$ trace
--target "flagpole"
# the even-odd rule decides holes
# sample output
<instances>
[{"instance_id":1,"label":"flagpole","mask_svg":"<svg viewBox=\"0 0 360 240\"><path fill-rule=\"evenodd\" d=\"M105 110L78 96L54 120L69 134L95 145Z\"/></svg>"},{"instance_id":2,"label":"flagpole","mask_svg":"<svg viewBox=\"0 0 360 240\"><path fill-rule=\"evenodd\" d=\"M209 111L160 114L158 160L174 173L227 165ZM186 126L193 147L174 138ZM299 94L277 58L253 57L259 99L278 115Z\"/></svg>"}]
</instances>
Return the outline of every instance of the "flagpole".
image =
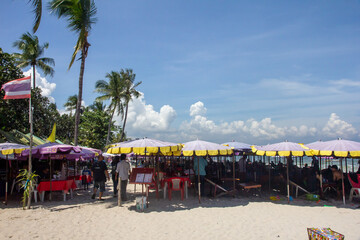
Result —
<instances>
[{"instance_id":1,"label":"flagpole","mask_svg":"<svg viewBox=\"0 0 360 240\"><path fill-rule=\"evenodd\" d=\"M28 177L30 178L32 171L32 155L33 137L33 121L32 104L32 99L31 88L30 90L29 107L29 114L30 132L30 147L29 152L28 169ZM28 198L27 209L31 208L30 207L31 201L31 196L32 190L31 188L29 194ZM32 80L35 82L35 79ZM35 78L35 76L32 77Z\"/></svg>"}]
</instances>

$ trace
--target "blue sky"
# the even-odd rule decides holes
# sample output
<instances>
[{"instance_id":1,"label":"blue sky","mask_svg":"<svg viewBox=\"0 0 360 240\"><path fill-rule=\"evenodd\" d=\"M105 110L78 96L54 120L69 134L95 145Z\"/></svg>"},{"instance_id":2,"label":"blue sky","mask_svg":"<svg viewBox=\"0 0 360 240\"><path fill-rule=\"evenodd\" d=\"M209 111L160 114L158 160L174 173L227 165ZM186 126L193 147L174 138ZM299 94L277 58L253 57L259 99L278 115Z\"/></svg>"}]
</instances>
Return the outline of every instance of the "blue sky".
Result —
<instances>
[{"instance_id":1,"label":"blue sky","mask_svg":"<svg viewBox=\"0 0 360 240\"><path fill-rule=\"evenodd\" d=\"M135 80L143 82L138 89L144 94L132 104L127 129L128 135L134 137L153 137L168 141L185 142L197 138L221 143L233 140L255 144L262 144L283 141L311 142L320 139L327 140L339 137L360 141L360 5L358 1L156 1L96 1L98 22L93 26L89 40L91 45L86 63L84 82L84 100L86 105L91 104L97 96L94 92L95 81L105 78L106 73L131 67L137 76ZM54 58L56 63L54 78L43 76L43 88L55 101L61 111L68 96L78 93L79 62L75 63L69 72L67 69L77 36L66 28L66 22L50 15L46 9L39 29L36 34L41 42L50 42L45 56ZM33 18L31 6L22 0L4 0L0 8L0 27L1 31L0 46L5 52L16 52L12 45L21 35L32 28Z\"/></svg>"}]
</instances>

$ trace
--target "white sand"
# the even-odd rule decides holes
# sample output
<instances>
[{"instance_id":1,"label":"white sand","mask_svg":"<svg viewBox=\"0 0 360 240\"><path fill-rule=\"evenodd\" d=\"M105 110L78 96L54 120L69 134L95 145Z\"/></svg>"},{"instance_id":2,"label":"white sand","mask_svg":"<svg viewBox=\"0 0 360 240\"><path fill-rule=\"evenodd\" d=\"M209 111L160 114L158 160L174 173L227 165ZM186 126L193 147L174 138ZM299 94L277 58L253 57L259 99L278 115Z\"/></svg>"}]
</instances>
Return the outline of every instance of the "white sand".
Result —
<instances>
[{"instance_id":1,"label":"white sand","mask_svg":"<svg viewBox=\"0 0 360 240\"><path fill-rule=\"evenodd\" d=\"M141 239L155 239L159 240L184 239L307 239L307 227L329 227L345 235L345 239L360 239L360 208L356 208L360 203L351 203L344 207L338 202L323 202L318 203L301 200L295 200L289 206L286 201L271 202L268 196L256 197L224 197L217 199L204 198L202 204L198 204L197 198L191 193L188 200L181 201L179 192L175 192L172 201L165 199L156 200L152 193L149 208L143 213L135 212L135 200L130 201L117 208L117 199L111 197L111 191L107 192L104 202L95 201L90 199L90 191L79 190L75 194L74 199L64 202L60 193L55 194L53 202L46 201L42 203L33 204L33 209L23 211L17 202L12 202L6 207L2 204L0 212L0 239ZM128 185L129 198L134 199L134 185ZM324 207L324 205L337 205L333 207ZM106 188L110 190L110 182ZM140 195L139 191L136 196Z\"/></svg>"}]
</instances>

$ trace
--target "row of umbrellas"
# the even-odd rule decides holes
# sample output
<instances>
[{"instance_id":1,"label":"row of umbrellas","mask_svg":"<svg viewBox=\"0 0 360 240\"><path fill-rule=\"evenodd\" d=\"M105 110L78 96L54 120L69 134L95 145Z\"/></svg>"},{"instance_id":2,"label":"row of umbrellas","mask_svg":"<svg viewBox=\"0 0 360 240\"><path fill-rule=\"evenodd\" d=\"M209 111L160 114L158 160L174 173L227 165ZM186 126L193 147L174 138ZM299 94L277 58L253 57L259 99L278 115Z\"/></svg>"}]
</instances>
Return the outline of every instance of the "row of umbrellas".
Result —
<instances>
[{"instance_id":1,"label":"row of umbrellas","mask_svg":"<svg viewBox=\"0 0 360 240\"><path fill-rule=\"evenodd\" d=\"M191 141L183 144L178 144L169 142L165 142L157 140L145 138L132 141L121 143L117 143L112 145L112 147L108 149L107 153L114 154L119 154L123 153L127 154L132 152L140 155L161 153L168 156L170 155L179 156L182 154L185 156L204 156L208 155L212 156L221 155L231 155L234 150L242 151L246 151L251 150L250 145L242 143L232 142L221 144L214 143L200 140Z\"/></svg>"},{"instance_id":2,"label":"row of umbrellas","mask_svg":"<svg viewBox=\"0 0 360 240\"><path fill-rule=\"evenodd\" d=\"M96 149L88 148L56 143L50 143L46 143L32 148L32 156L36 158L43 159L48 159L49 157L53 159L61 159L65 158L69 160L90 159L102 153L100 150ZM7 156L11 154L18 154L17 160L18 159L26 160L29 155L30 151L29 147L25 145L18 144L12 143L0 143L0 154Z\"/></svg>"}]
</instances>

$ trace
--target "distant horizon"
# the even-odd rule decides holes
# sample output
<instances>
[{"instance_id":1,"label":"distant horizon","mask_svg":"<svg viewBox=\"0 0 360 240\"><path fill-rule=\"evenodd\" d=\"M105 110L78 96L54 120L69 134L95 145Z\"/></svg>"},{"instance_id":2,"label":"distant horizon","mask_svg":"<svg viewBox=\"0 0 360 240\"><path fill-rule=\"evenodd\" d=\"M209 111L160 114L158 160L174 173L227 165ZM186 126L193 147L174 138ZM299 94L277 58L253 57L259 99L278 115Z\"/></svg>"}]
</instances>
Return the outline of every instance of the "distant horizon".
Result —
<instances>
[{"instance_id":1,"label":"distant horizon","mask_svg":"<svg viewBox=\"0 0 360 240\"><path fill-rule=\"evenodd\" d=\"M198 139L220 143L234 141L262 145L285 141L311 143L321 139L325 141L341 138L360 142L360 30L359 26L360 12L360 3L355 1L306 1L296 2L282 1L270 4L266 1L250 2L226 1L198 2L140 1L108 1L96 2L98 22L93 25L89 38L90 46L85 68L83 101L86 106L91 105L98 95L94 91L96 80L105 79L106 73L131 67L136 75L135 81L143 81L138 89L143 95L131 103L125 131L128 137L145 137L174 142ZM49 42L49 48L45 50L44 57L54 58L56 64L54 77L44 77L43 72L37 72L37 84L51 101L56 103L60 112L65 113L64 104L70 96L78 93L79 61L75 62L71 70L67 70L77 37L68 29L65 21L49 14L45 5L42 21L37 33L40 43ZM11 46L24 32L31 32L34 19L31 4L23 1L6 1L0 10L0 26L2 30L0 45L4 52L13 53L18 51ZM121 116L114 118L121 127ZM22 70L27 75L31 70L27 68Z\"/></svg>"}]
</instances>

